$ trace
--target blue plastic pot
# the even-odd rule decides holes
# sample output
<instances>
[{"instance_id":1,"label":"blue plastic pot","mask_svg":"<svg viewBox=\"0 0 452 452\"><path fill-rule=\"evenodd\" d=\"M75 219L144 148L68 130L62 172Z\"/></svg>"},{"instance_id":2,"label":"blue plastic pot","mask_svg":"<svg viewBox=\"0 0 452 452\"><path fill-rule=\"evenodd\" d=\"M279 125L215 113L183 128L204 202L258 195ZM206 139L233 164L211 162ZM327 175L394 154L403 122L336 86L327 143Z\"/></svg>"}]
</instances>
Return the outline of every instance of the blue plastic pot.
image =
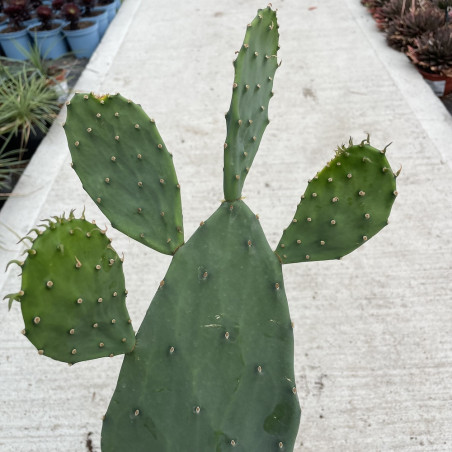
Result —
<instances>
[{"instance_id":1,"label":"blue plastic pot","mask_svg":"<svg viewBox=\"0 0 452 452\"><path fill-rule=\"evenodd\" d=\"M116 10L118 10L121 6L121 0L115 0Z\"/></svg>"},{"instance_id":2,"label":"blue plastic pot","mask_svg":"<svg viewBox=\"0 0 452 452\"><path fill-rule=\"evenodd\" d=\"M28 26L28 32L32 39L34 39L40 51L41 56L46 59L56 59L67 53L69 51L62 32L63 21L54 21L59 26L51 30L41 31L33 30L37 25Z\"/></svg>"},{"instance_id":3,"label":"blue plastic pot","mask_svg":"<svg viewBox=\"0 0 452 452\"><path fill-rule=\"evenodd\" d=\"M111 3L106 5L102 5L102 8L106 9L108 12L108 19L109 23L112 21L116 14L116 12L118 7L116 0Z\"/></svg>"},{"instance_id":4,"label":"blue plastic pot","mask_svg":"<svg viewBox=\"0 0 452 452\"><path fill-rule=\"evenodd\" d=\"M20 60L26 60L27 58L26 52L29 52L31 48L28 33L26 28L22 30L14 32L8 32L4 33L3 30L7 29L3 26L0 30L0 43L4 51L5 55L9 58Z\"/></svg>"},{"instance_id":5,"label":"blue plastic pot","mask_svg":"<svg viewBox=\"0 0 452 452\"><path fill-rule=\"evenodd\" d=\"M83 19L79 22L89 22L92 24L88 27L76 30L69 30L69 25L63 26L63 32L67 39L72 50L77 58L90 58L97 46L99 42L98 26L97 22L91 20Z\"/></svg>"},{"instance_id":6,"label":"blue plastic pot","mask_svg":"<svg viewBox=\"0 0 452 452\"><path fill-rule=\"evenodd\" d=\"M27 28L30 26L32 26L36 25L40 23L40 20L36 17L23 21L23 25Z\"/></svg>"},{"instance_id":7,"label":"blue plastic pot","mask_svg":"<svg viewBox=\"0 0 452 452\"><path fill-rule=\"evenodd\" d=\"M93 12L97 11L101 11L103 13L96 16L94 16L87 18L89 20L96 21L98 25L98 32L100 40L103 36L109 24L109 18L108 11L104 8L106 7L97 7L92 9Z\"/></svg>"}]
</instances>

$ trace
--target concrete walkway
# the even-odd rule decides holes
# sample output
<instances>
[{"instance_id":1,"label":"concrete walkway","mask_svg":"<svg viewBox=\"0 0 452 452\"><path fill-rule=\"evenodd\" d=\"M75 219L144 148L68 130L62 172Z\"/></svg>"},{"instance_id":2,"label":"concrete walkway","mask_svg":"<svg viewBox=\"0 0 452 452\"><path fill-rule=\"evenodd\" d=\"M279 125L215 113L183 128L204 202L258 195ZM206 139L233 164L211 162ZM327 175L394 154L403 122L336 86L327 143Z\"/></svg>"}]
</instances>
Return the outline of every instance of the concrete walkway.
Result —
<instances>
[{"instance_id":1,"label":"concrete walkway","mask_svg":"<svg viewBox=\"0 0 452 452\"><path fill-rule=\"evenodd\" d=\"M288 226L307 181L333 156L333 149L353 136L359 142L370 132L372 143L379 148L393 141L387 155L394 168L403 167L389 227L363 247L341 261L284 266L286 289L295 326L297 387L303 412L295 452L452 451L452 203L450 194L452 157L452 118L402 54L389 49L359 0L313 0L309 2L279 0L272 5L278 9L282 65L275 76L275 96L270 104L270 123L244 189L247 203L259 215L271 246L275 248L284 227ZM143 0L127 0L78 83L78 91L118 92L140 103L156 122L168 148L172 151L182 191L186 238L216 209L222 197L222 161L225 132L224 112L228 109L232 84L234 51L241 45L246 25L265 4L249 0L147 2ZM24 327L17 302L9 314L5 302L0 304L0 451L5 452L72 452L99 451L101 420L114 389L122 357L98 360L70 367L39 356L20 331ZM83 190L72 169L61 125L66 113L62 113L0 214L0 269L21 251L11 230L22 236L42 219L75 208L100 224L108 224ZM116 251L124 251L129 311L137 328L153 294L171 259L147 249L110 228ZM1 295L19 290L16 268L0 275ZM88 436L93 449L86 447Z\"/></svg>"}]
</instances>

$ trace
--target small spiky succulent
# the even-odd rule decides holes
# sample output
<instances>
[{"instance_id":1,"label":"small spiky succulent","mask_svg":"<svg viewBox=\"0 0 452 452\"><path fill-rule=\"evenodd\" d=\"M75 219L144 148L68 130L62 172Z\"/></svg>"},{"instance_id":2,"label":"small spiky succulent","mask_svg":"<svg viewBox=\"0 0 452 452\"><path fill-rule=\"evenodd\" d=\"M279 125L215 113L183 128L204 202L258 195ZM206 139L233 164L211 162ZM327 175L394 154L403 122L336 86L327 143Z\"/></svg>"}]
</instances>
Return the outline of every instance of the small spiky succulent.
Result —
<instances>
[{"instance_id":1,"label":"small spiky succulent","mask_svg":"<svg viewBox=\"0 0 452 452\"><path fill-rule=\"evenodd\" d=\"M24 28L23 22L30 18L29 7L27 0L14 0L9 3L4 9L4 13L9 19L9 26L12 31L16 31L20 30Z\"/></svg>"},{"instance_id":2,"label":"small spiky succulent","mask_svg":"<svg viewBox=\"0 0 452 452\"><path fill-rule=\"evenodd\" d=\"M53 0L51 6L52 4L52 9L55 11L60 11L61 9L65 3L65 1L63 0Z\"/></svg>"},{"instance_id":3,"label":"small spiky succulent","mask_svg":"<svg viewBox=\"0 0 452 452\"><path fill-rule=\"evenodd\" d=\"M422 0L391 0L381 7L374 16L379 26L382 30L386 30L393 21L400 19L403 15L407 13L411 10L419 8Z\"/></svg>"},{"instance_id":4,"label":"small spiky succulent","mask_svg":"<svg viewBox=\"0 0 452 452\"><path fill-rule=\"evenodd\" d=\"M446 24L434 31L425 34L416 40L413 47L410 46L407 54L414 64L426 71L452 77L452 24Z\"/></svg>"},{"instance_id":5,"label":"small spiky succulent","mask_svg":"<svg viewBox=\"0 0 452 452\"><path fill-rule=\"evenodd\" d=\"M383 7L386 4L391 0L361 0L361 4L372 10L375 9Z\"/></svg>"},{"instance_id":6,"label":"small spiky succulent","mask_svg":"<svg viewBox=\"0 0 452 452\"><path fill-rule=\"evenodd\" d=\"M61 14L70 24L70 30L74 30L78 29L78 24L80 19L81 13L81 11L79 7L74 3L67 3L62 6L61 10Z\"/></svg>"},{"instance_id":7,"label":"small spiky succulent","mask_svg":"<svg viewBox=\"0 0 452 452\"><path fill-rule=\"evenodd\" d=\"M444 13L437 8L430 6L426 7L408 11L403 16L392 21L388 26L386 38L389 46L397 50L405 52L408 50L408 46L413 46L415 39L427 32L433 32L445 24L445 18Z\"/></svg>"},{"instance_id":8,"label":"small spiky succulent","mask_svg":"<svg viewBox=\"0 0 452 452\"><path fill-rule=\"evenodd\" d=\"M45 30L49 30L52 28L52 24L53 14L52 8L46 5L40 5L36 10L37 17L38 17L42 25L38 28L42 31Z\"/></svg>"},{"instance_id":9,"label":"small spiky succulent","mask_svg":"<svg viewBox=\"0 0 452 452\"><path fill-rule=\"evenodd\" d=\"M452 7L452 0L433 0L433 4L439 8L443 10L447 10L447 8Z\"/></svg>"},{"instance_id":10,"label":"small spiky succulent","mask_svg":"<svg viewBox=\"0 0 452 452\"><path fill-rule=\"evenodd\" d=\"M80 0L80 4L82 5L84 9L83 16L86 17L90 17L92 8L96 6L96 0Z\"/></svg>"}]
</instances>

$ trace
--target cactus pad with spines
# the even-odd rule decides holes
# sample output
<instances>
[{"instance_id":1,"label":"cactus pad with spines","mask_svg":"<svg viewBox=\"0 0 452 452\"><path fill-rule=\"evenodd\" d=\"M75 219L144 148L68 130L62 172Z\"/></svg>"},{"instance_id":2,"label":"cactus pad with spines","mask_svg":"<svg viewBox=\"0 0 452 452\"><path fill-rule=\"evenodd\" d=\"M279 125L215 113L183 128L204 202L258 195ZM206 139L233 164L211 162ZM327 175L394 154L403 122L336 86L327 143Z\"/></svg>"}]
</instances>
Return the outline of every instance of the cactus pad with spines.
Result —
<instances>
[{"instance_id":1,"label":"cactus pad with spines","mask_svg":"<svg viewBox=\"0 0 452 452\"><path fill-rule=\"evenodd\" d=\"M134 348L135 338L125 304L126 292L121 260L112 247L104 232L95 225L83 219L75 219L72 214L68 217L55 217L37 236L28 252L28 256L22 266L22 286L19 295L25 326L24 334L42 354L60 361L71 363L102 357L130 352Z\"/></svg>"},{"instance_id":2,"label":"cactus pad with spines","mask_svg":"<svg viewBox=\"0 0 452 452\"><path fill-rule=\"evenodd\" d=\"M165 254L172 254L183 242L182 217L180 191L171 155L166 148L154 122L144 112L141 107L119 95L97 97L91 94L76 94L67 105L68 114L65 129L73 161L73 167L82 182L84 188L111 222L112 226L134 239Z\"/></svg>"},{"instance_id":3,"label":"cactus pad with spines","mask_svg":"<svg viewBox=\"0 0 452 452\"><path fill-rule=\"evenodd\" d=\"M338 148L336 156L311 180L299 204L292 222L283 234L276 251L283 263L337 259L349 253L360 246L382 229L386 225L394 201L397 194L396 189L395 176L385 156L385 150L379 151L364 140L361 144Z\"/></svg>"},{"instance_id":4,"label":"cactus pad with spines","mask_svg":"<svg viewBox=\"0 0 452 452\"><path fill-rule=\"evenodd\" d=\"M131 449L135 452L159 451L204 451L229 450L232 441L237 451L292 451L300 414L293 370L293 334L279 261L268 245L258 219L241 200L232 203L224 202L218 209L177 252L138 332L136 349L126 356L114 395L104 421L102 436L102 450L106 452Z\"/></svg>"},{"instance_id":5,"label":"cactus pad with spines","mask_svg":"<svg viewBox=\"0 0 452 452\"><path fill-rule=\"evenodd\" d=\"M244 182L258 149L263 134L269 122L268 115L268 109L269 101L272 96L273 78L278 66L277 55L279 37L276 13L270 7L258 11L258 15L248 26L242 46L234 63L235 73L232 98L229 111L226 115L227 131L224 154L224 195L226 200L232 201L240 198Z\"/></svg>"}]
</instances>

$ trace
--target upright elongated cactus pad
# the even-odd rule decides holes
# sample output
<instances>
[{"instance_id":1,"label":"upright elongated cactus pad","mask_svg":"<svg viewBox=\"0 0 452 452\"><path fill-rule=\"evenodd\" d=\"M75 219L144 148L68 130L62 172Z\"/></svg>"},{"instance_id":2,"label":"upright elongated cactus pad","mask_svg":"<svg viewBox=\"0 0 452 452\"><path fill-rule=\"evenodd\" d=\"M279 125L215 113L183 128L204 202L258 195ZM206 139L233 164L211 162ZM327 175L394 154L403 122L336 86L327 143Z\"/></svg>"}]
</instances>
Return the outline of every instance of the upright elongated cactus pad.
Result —
<instances>
[{"instance_id":1,"label":"upright elongated cactus pad","mask_svg":"<svg viewBox=\"0 0 452 452\"><path fill-rule=\"evenodd\" d=\"M25 325L24 334L42 354L57 360L70 363L130 352L133 348L135 341L134 334L125 304L126 293L121 260L112 247L104 232L95 225L83 219L75 219L72 214L68 218L55 216L54 221L49 220L44 232L36 230L37 236L28 252L28 257L22 265L22 288L15 298L20 301Z\"/></svg>"},{"instance_id":2,"label":"upright elongated cactus pad","mask_svg":"<svg viewBox=\"0 0 452 452\"><path fill-rule=\"evenodd\" d=\"M278 65L277 58L279 36L275 10L267 8L259 11L257 17L248 25L243 44L234 63L235 73L232 98L230 108L226 115L227 129L227 135L224 147L224 194L226 200L232 201L240 198L244 182L257 151L263 134L269 122L268 115L268 109L269 101L272 96L273 78Z\"/></svg>"},{"instance_id":3,"label":"upright elongated cactus pad","mask_svg":"<svg viewBox=\"0 0 452 452\"><path fill-rule=\"evenodd\" d=\"M153 120L149 119L140 106L118 95L97 97L91 94L76 94L67 105L68 115L65 129L73 162L73 167L83 183L84 188L111 222L112 226L134 239L165 254L172 254L183 242L182 217L180 191L171 155L166 148Z\"/></svg>"},{"instance_id":4,"label":"upright elongated cactus pad","mask_svg":"<svg viewBox=\"0 0 452 452\"><path fill-rule=\"evenodd\" d=\"M257 218L242 201L223 204L176 254L137 335L137 347L125 359L114 395L104 421L102 436L102 451L107 452L130 449L136 452L225 451L235 446L234 451L292 451L300 415L293 370L293 333L284 288L280 263L268 245Z\"/></svg>"}]
</instances>

